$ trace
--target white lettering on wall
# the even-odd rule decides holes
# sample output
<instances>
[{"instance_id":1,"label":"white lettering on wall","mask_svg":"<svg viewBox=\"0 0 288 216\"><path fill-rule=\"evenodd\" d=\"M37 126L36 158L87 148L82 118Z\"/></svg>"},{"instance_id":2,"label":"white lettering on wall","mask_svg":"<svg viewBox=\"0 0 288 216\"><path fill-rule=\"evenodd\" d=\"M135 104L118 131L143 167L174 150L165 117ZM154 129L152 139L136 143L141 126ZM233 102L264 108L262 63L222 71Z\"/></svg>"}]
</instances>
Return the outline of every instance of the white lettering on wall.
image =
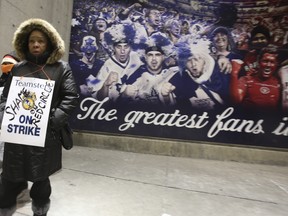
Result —
<instances>
[{"instance_id":1,"label":"white lettering on wall","mask_svg":"<svg viewBox=\"0 0 288 216\"><path fill-rule=\"evenodd\" d=\"M90 97L86 98L80 103L80 110L84 112L83 116L82 114L78 114L77 117L79 120L83 120L88 118L93 119L104 120L108 121L117 120L117 115L116 117L117 111L116 109L112 109L107 112L106 111L103 107L102 109L103 104L110 99L108 97L106 98L102 101L98 101L97 99ZM90 106L84 105L89 102L93 102L92 103Z\"/></svg>"},{"instance_id":2,"label":"white lettering on wall","mask_svg":"<svg viewBox=\"0 0 288 216\"><path fill-rule=\"evenodd\" d=\"M254 120L232 119L234 118L228 119L233 113L235 108L230 107L225 110L222 114L216 116L217 120L214 123L210 129L207 134L209 138L215 137L220 131L241 132L251 133L256 134L264 133L263 129L262 124L265 121L261 119L256 122L252 121Z\"/></svg>"},{"instance_id":3,"label":"white lettering on wall","mask_svg":"<svg viewBox=\"0 0 288 216\"><path fill-rule=\"evenodd\" d=\"M124 123L118 127L119 131L125 131L136 126L138 124L152 125L194 129L201 129L208 125L209 121L209 116L207 112L203 112L202 114L182 115L179 110L175 110L174 113L159 113L143 111L138 111L134 110L127 113L124 117ZM241 132L253 134L261 134L265 133L263 127L264 120L260 119L256 121L252 120L240 119L232 118L235 108L229 107L220 114L216 115L216 119L210 128L207 134L207 138L212 138L218 135L221 131L232 132ZM80 120L91 119L110 121L117 120L117 110L115 109L106 110L103 106L109 99L108 97L101 101L91 97L89 97L82 100L80 104L80 108L83 113L79 113L76 117ZM288 117L284 117L283 120L272 133L278 136L288 136Z\"/></svg>"},{"instance_id":4,"label":"white lettering on wall","mask_svg":"<svg viewBox=\"0 0 288 216\"><path fill-rule=\"evenodd\" d=\"M272 133L276 135L281 135L288 136L288 125L287 120L288 122L288 117L284 117L283 120L285 122L280 122L278 126Z\"/></svg>"},{"instance_id":5,"label":"white lettering on wall","mask_svg":"<svg viewBox=\"0 0 288 216\"><path fill-rule=\"evenodd\" d=\"M167 113L163 113L157 114L153 112L134 111L128 112L124 119L125 123L119 126L119 130L122 131L135 127L135 123L136 124L142 123L147 125L152 124L152 125L169 126L183 127L192 128L197 128L197 129L205 127L208 123L208 115L205 111L201 116L199 116L195 114L191 116L185 115L180 115L180 111L179 110L175 110L175 112L171 114Z\"/></svg>"}]
</instances>

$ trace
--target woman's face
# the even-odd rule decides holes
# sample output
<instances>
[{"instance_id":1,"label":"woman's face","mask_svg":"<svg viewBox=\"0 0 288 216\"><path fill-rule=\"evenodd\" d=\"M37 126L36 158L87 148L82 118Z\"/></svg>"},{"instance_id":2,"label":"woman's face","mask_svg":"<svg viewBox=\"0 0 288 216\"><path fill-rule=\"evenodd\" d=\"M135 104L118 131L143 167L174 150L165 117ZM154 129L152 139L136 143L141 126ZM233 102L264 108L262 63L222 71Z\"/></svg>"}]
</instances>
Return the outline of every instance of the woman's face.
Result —
<instances>
[{"instance_id":1,"label":"woman's face","mask_svg":"<svg viewBox=\"0 0 288 216\"><path fill-rule=\"evenodd\" d=\"M46 35L42 32L38 30L33 30L35 31L32 31L29 37L28 41L28 45L29 51L32 55L37 56L38 56L44 53L47 49L48 45L48 41Z\"/></svg>"},{"instance_id":2,"label":"woman's face","mask_svg":"<svg viewBox=\"0 0 288 216\"><path fill-rule=\"evenodd\" d=\"M213 41L217 49L223 49L227 50L228 44L228 36L225 34L220 32L218 33L214 36Z\"/></svg>"}]
</instances>

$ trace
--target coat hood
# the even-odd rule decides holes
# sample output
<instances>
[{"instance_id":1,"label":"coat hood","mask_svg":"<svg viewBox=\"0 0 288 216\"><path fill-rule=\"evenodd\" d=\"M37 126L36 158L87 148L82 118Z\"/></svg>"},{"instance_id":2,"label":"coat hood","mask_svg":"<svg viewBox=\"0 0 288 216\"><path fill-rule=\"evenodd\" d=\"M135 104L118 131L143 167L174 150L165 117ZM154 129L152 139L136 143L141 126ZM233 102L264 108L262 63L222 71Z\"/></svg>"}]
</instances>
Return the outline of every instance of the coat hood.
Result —
<instances>
[{"instance_id":1,"label":"coat hood","mask_svg":"<svg viewBox=\"0 0 288 216\"><path fill-rule=\"evenodd\" d=\"M26 55L28 48L28 38L30 34L33 30L37 29L43 32L47 35L50 40L52 46L52 50L51 54L48 59L47 58L46 64L52 64L56 62L62 58L65 52L65 45L63 40L60 35L57 31L51 24L44 20L36 18L32 18L27 20L20 24L20 25L17 29L14 34L14 37L12 43L17 54L21 60L25 60L26 59Z\"/></svg>"}]
</instances>

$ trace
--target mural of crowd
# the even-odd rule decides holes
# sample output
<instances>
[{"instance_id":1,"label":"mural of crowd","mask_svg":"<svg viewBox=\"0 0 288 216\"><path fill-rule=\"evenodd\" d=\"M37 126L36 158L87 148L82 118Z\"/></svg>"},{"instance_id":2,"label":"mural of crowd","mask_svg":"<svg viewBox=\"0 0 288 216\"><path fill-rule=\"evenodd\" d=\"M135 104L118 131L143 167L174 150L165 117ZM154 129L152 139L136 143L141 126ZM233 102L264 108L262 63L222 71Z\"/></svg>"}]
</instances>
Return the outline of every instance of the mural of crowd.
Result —
<instances>
[{"instance_id":1,"label":"mural of crowd","mask_svg":"<svg viewBox=\"0 0 288 216\"><path fill-rule=\"evenodd\" d=\"M168 9L163 5L149 7L146 1L138 1L134 3L108 0L104 1L96 0L88 1L74 1L69 61L81 93L82 98L92 97L98 100L102 100L108 97L109 101L121 104L142 105L151 105L208 111L222 109L229 106L239 107L246 109L288 111L288 59L287 55L288 33L288 16L272 17L252 22L241 23L237 23L237 8L230 4L218 5L224 13L218 13L216 18L208 20L195 18L192 14L184 14L172 9Z\"/></svg>"}]
</instances>

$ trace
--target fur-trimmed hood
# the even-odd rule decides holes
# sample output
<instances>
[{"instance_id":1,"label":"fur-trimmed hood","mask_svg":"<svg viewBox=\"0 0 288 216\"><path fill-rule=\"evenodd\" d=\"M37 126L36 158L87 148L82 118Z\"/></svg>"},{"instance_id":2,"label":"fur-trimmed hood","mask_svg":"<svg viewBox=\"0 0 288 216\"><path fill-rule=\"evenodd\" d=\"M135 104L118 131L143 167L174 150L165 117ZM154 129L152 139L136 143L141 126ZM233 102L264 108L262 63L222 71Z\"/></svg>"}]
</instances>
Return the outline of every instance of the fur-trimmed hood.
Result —
<instances>
[{"instance_id":1,"label":"fur-trimmed hood","mask_svg":"<svg viewBox=\"0 0 288 216\"><path fill-rule=\"evenodd\" d=\"M63 40L60 35L57 31L51 24L44 20L36 18L32 18L27 20L20 24L20 25L17 29L14 34L14 37L12 43L17 54L21 60L25 60L26 58L26 53L28 49L28 38L30 34L33 30L37 29L44 32L49 38L51 42L52 46L52 51L50 57L47 59L46 64L52 64L56 62L62 58L65 52L65 45Z\"/></svg>"}]
</instances>

